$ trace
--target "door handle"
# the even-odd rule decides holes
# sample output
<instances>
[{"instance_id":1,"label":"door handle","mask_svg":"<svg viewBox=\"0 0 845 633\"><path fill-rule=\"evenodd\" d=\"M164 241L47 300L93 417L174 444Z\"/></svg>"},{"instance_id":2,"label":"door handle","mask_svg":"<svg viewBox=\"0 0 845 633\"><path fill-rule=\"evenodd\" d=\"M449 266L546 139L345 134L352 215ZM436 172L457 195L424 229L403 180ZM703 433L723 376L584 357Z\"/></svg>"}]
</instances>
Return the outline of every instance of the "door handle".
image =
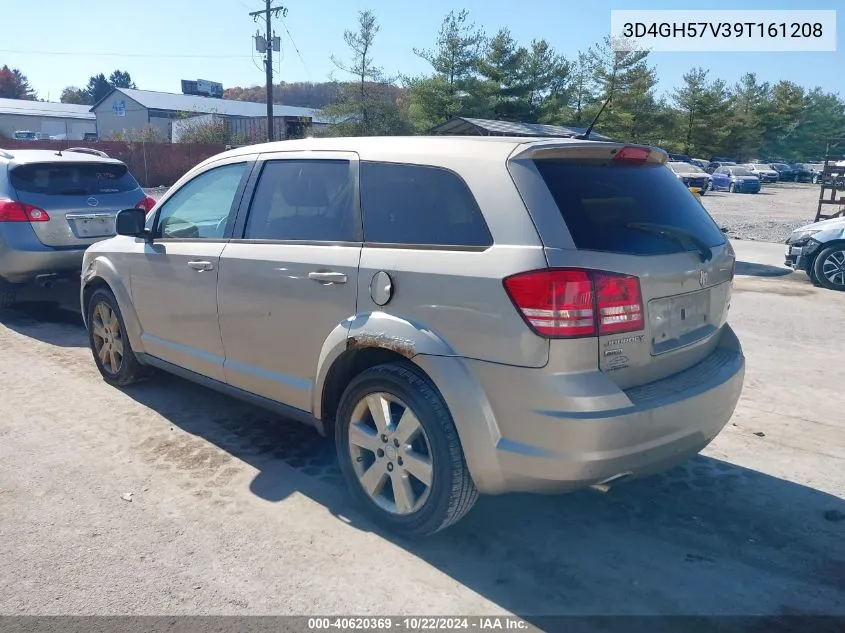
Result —
<instances>
[{"instance_id":1,"label":"door handle","mask_svg":"<svg viewBox=\"0 0 845 633\"><path fill-rule=\"evenodd\" d=\"M208 261L198 260L193 260L188 262L188 266L193 269L197 271L208 271L213 270L214 267L212 263Z\"/></svg>"},{"instance_id":2,"label":"door handle","mask_svg":"<svg viewBox=\"0 0 845 633\"><path fill-rule=\"evenodd\" d=\"M347 282L347 276L345 273L330 271L316 271L308 273L308 278L310 279L326 285L331 284L343 284Z\"/></svg>"}]
</instances>

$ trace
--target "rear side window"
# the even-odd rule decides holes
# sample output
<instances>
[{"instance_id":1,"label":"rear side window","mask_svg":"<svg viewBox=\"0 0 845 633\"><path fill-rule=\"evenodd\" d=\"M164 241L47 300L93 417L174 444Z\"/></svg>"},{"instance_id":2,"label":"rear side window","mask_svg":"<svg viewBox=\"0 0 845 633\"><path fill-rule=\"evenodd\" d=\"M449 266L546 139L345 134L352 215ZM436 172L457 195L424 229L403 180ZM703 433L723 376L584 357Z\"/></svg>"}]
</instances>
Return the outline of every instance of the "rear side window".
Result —
<instances>
[{"instance_id":1,"label":"rear side window","mask_svg":"<svg viewBox=\"0 0 845 633\"><path fill-rule=\"evenodd\" d=\"M410 245L459 246L484 247L492 245L493 241L478 205L465 183L453 172L441 168L413 165L370 162L361 162L360 189L365 242Z\"/></svg>"},{"instance_id":2,"label":"rear side window","mask_svg":"<svg viewBox=\"0 0 845 633\"><path fill-rule=\"evenodd\" d=\"M10 176L12 186L17 190L23 192L50 195L75 195L86 196L98 194L118 193L132 191L140 186L124 164L72 163L34 163L18 166L12 170Z\"/></svg>"},{"instance_id":3,"label":"rear side window","mask_svg":"<svg viewBox=\"0 0 845 633\"><path fill-rule=\"evenodd\" d=\"M659 255L695 250L695 245L681 243L676 239L642 229L657 226L689 234L711 247L725 243L724 235L703 207L669 169L661 165L634 165L621 163L557 160L536 160L535 164L551 193L567 225L576 247L580 249L640 255Z\"/></svg>"}]
</instances>

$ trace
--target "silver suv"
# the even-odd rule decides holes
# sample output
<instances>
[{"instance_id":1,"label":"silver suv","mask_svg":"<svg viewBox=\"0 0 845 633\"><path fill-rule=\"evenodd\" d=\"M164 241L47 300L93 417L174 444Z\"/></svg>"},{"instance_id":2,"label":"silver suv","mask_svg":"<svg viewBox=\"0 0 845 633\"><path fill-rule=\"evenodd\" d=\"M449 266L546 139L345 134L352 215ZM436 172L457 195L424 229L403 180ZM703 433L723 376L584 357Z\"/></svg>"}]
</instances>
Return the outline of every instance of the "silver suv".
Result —
<instances>
[{"instance_id":1,"label":"silver suv","mask_svg":"<svg viewBox=\"0 0 845 633\"><path fill-rule=\"evenodd\" d=\"M154 201L146 196L123 162L109 158L101 152L84 148L72 148L67 150L0 150L0 308L6 308L14 303L16 293L21 285L36 281L46 286L61 278L78 279L85 249L93 242L115 235L115 216L119 210L136 205L146 210L153 207Z\"/></svg>"},{"instance_id":2,"label":"silver suv","mask_svg":"<svg viewBox=\"0 0 845 633\"><path fill-rule=\"evenodd\" d=\"M127 386L151 368L163 369L264 406L334 435L340 466L353 496L384 526L405 534L431 534L459 520L481 493L567 490L590 486L606 489L613 481L663 470L697 453L719 433L734 411L743 383L745 357L727 320L735 263L733 249L704 209L666 166L666 153L646 147L567 139L417 137L413 138L310 139L239 148L209 159L184 176L148 214L132 209L118 214L118 236L90 247L84 261L81 297L95 362L108 383Z\"/></svg>"}]
</instances>

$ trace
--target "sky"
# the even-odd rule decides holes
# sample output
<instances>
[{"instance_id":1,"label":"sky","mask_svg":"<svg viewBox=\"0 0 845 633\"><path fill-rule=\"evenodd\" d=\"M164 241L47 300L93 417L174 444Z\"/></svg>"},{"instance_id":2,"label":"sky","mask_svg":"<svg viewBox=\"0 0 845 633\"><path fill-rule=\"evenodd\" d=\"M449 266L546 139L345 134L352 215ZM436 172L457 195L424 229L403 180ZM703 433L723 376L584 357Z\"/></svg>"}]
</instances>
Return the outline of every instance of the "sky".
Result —
<instances>
[{"instance_id":1,"label":"sky","mask_svg":"<svg viewBox=\"0 0 845 633\"><path fill-rule=\"evenodd\" d=\"M0 63L22 70L42 99L57 101L64 86L84 86L91 75L119 68L130 73L138 88L180 93L180 79L204 79L221 82L226 87L264 85L264 72L251 37L259 27L247 13L264 7L263 0L42 0L38 3L0 0ZM837 32L843 32L845 5L839 0L614 0L463 0L458 3L442 0L274 0L288 8L288 15L276 28L284 49L276 65L276 81L326 81L331 75L340 80L346 76L332 65L330 56L349 57L343 41L343 30L354 27L358 10L373 9L380 24L373 54L388 75L418 75L430 72L429 64L414 54L413 48L433 48L442 18L450 9L467 8L473 21L491 35L506 25L521 44L544 38L569 59L609 33L611 9L830 9L843 8L837 15ZM751 70L763 81L789 80L809 88L817 86L845 95L845 55L840 45L838 52L712 53L651 53L659 77L658 93L669 94L681 81L683 73L699 65L731 84Z\"/></svg>"}]
</instances>

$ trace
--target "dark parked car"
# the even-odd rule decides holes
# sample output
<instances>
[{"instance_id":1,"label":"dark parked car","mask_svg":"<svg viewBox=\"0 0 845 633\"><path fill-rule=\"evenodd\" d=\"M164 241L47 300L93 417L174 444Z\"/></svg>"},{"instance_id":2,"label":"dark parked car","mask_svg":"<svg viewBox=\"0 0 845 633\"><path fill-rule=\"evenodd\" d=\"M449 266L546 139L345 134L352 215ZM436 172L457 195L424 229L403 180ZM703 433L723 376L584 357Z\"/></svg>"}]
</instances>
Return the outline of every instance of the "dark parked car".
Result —
<instances>
[{"instance_id":1,"label":"dark parked car","mask_svg":"<svg viewBox=\"0 0 845 633\"><path fill-rule=\"evenodd\" d=\"M669 160L675 162L692 163L692 159L689 155L676 154L668 153Z\"/></svg>"},{"instance_id":2,"label":"dark parked car","mask_svg":"<svg viewBox=\"0 0 845 633\"><path fill-rule=\"evenodd\" d=\"M796 173L795 169L791 166L785 163L771 163L771 168L778 172L778 180L781 182L791 182L795 181Z\"/></svg>"},{"instance_id":3,"label":"dark parked car","mask_svg":"<svg viewBox=\"0 0 845 633\"><path fill-rule=\"evenodd\" d=\"M806 182L808 183L813 181L814 171L811 165L803 163L796 163L791 165L794 174L793 179L794 182Z\"/></svg>"},{"instance_id":4,"label":"dark parked car","mask_svg":"<svg viewBox=\"0 0 845 633\"><path fill-rule=\"evenodd\" d=\"M730 161L712 161L708 166L705 171L712 174L719 168L725 166L733 166L737 163Z\"/></svg>"},{"instance_id":5,"label":"dark parked car","mask_svg":"<svg viewBox=\"0 0 845 633\"><path fill-rule=\"evenodd\" d=\"M760 190L760 179L749 170L744 167L734 165L730 166L722 166L716 169L712 175L712 190L726 190L732 193L737 192L758 193Z\"/></svg>"}]
</instances>

